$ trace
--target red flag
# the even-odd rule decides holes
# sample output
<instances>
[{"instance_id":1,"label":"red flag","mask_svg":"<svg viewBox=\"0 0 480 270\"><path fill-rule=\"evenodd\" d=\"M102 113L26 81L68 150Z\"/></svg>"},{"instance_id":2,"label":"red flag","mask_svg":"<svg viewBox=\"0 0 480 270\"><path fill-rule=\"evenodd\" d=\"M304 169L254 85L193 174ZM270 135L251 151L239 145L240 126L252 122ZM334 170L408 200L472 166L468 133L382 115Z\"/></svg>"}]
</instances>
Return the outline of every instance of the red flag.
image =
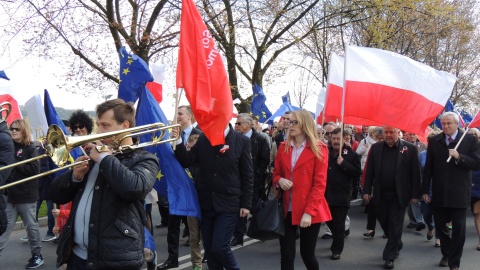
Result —
<instances>
[{"instance_id":1,"label":"red flag","mask_svg":"<svg viewBox=\"0 0 480 270\"><path fill-rule=\"evenodd\" d=\"M371 125L376 122L378 126L384 124L392 126L421 135L425 133L425 129L440 113L452 92L456 77L446 72L437 70L404 56L391 52L378 49L347 46L346 52L344 116L345 122L367 125Z\"/></svg>"},{"instance_id":2,"label":"red flag","mask_svg":"<svg viewBox=\"0 0 480 270\"><path fill-rule=\"evenodd\" d=\"M17 102L12 96L8 94L3 94L5 95L0 95L0 103L7 102L8 102L11 104L12 108L10 113L6 121L8 124L9 126L15 120L23 118Z\"/></svg>"},{"instance_id":3,"label":"red flag","mask_svg":"<svg viewBox=\"0 0 480 270\"><path fill-rule=\"evenodd\" d=\"M224 131L232 116L233 107L231 92L229 83L225 68L219 51L215 48L215 43L192 0L183 0L182 7L180 37L178 62L177 71L177 88L184 88L186 96L190 104L195 117L200 127L213 146L225 143L224 136Z\"/></svg>"},{"instance_id":4,"label":"red flag","mask_svg":"<svg viewBox=\"0 0 480 270\"><path fill-rule=\"evenodd\" d=\"M471 128L476 127L480 127L480 112L477 112L477 113L470 123L468 127Z\"/></svg>"}]
</instances>

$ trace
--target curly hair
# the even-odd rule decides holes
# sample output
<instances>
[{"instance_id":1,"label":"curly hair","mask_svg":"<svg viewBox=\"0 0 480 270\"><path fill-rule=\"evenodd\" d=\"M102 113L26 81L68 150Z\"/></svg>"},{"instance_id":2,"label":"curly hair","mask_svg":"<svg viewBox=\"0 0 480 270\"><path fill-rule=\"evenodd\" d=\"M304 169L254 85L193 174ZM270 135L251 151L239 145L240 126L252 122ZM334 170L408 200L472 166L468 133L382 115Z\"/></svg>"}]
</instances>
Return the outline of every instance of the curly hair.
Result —
<instances>
[{"instance_id":1,"label":"curly hair","mask_svg":"<svg viewBox=\"0 0 480 270\"><path fill-rule=\"evenodd\" d=\"M91 134L93 130L93 122L91 117L84 111L80 109L74 112L73 112L68 121L70 126L73 132L73 127L77 125L83 125L85 126L87 130L87 134Z\"/></svg>"}]
</instances>

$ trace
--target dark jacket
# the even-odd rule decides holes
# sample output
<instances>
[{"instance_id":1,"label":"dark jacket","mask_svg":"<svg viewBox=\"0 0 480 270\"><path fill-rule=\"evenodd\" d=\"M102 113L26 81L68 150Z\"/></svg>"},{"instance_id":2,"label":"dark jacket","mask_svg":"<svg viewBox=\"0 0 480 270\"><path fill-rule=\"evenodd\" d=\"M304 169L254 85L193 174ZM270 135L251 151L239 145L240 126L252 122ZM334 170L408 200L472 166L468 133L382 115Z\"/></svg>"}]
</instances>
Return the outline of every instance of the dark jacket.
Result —
<instances>
[{"instance_id":1,"label":"dark jacket","mask_svg":"<svg viewBox=\"0 0 480 270\"><path fill-rule=\"evenodd\" d=\"M38 186L38 180L34 179L11 187L7 189L8 199L8 203L28 203L35 202L39 199ZM14 167L9 179L8 177L7 183L11 183L39 174L39 160L20 165ZM26 145L14 142L14 152L15 162L18 162L38 156L38 153L33 143Z\"/></svg>"},{"instance_id":2,"label":"dark jacket","mask_svg":"<svg viewBox=\"0 0 480 270\"><path fill-rule=\"evenodd\" d=\"M187 152L183 144L176 145L175 156L183 167L189 167L196 164L200 164L200 175L196 177L198 182L198 194L200 206L202 211L212 211L228 213L238 213L241 208L251 209L253 190L253 174L250 143L248 138L235 130L230 125L230 130L225 140L227 144L223 145L211 146L210 142L204 134L200 135L198 140L191 150ZM222 148L225 149L228 145L228 150L223 151Z\"/></svg>"},{"instance_id":3,"label":"dark jacket","mask_svg":"<svg viewBox=\"0 0 480 270\"><path fill-rule=\"evenodd\" d=\"M409 204L411 199L420 199L420 165L418 157L418 147L408 142L399 139L398 146L398 150L395 177L395 186L400 206L406 208ZM380 167L382 163L382 154L383 148L386 143L384 141L373 144L369 152L367 160L364 189L363 190L363 194L371 194L373 187L373 200L375 205L379 205L382 192L380 183L376 184L376 180L379 179Z\"/></svg>"},{"instance_id":4,"label":"dark jacket","mask_svg":"<svg viewBox=\"0 0 480 270\"><path fill-rule=\"evenodd\" d=\"M39 200L50 200L49 196L49 192L51 183L53 180L53 174L49 174L39 178L38 179ZM43 158L39 160L40 166L40 171L38 172L42 173L46 172L50 170L49 165L49 159L47 158ZM39 142L35 142L35 146L39 155L43 155L46 151L45 150Z\"/></svg>"},{"instance_id":5,"label":"dark jacket","mask_svg":"<svg viewBox=\"0 0 480 270\"><path fill-rule=\"evenodd\" d=\"M265 173L270 162L270 144L267 138L263 136L263 135L252 129L252 134L250 140L252 161L254 173L254 188L260 188L265 186Z\"/></svg>"},{"instance_id":6,"label":"dark jacket","mask_svg":"<svg viewBox=\"0 0 480 270\"><path fill-rule=\"evenodd\" d=\"M340 166L337 162L338 155L333 155L333 148L329 147L328 169L327 174L327 182L325 196L328 204L332 206L349 206L350 204L351 196L353 188L353 179L358 179L361 173L360 159L356 153L348 146L344 145L342 148L342 156L344 160Z\"/></svg>"},{"instance_id":7,"label":"dark jacket","mask_svg":"<svg viewBox=\"0 0 480 270\"><path fill-rule=\"evenodd\" d=\"M13 141L9 132L8 129L7 123L4 121L0 123L0 168L14 163L14 150ZM6 229L8 221L5 211L7 205L7 201L5 196L3 195L5 191L1 189L0 194L0 236L4 233ZM0 186L5 184L12 170L13 169L7 169L0 171Z\"/></svg>"},{"instance_id":8,"label":"dark jacket","mask_svg":"<svg viewBox=\"0 0 480 270\"><path fill-rule=\"evenodd\" d=\"M477 139L470 134L466 134L463 140L458 146L457 150L460 155L458 162L453 158L447 163L449 155L448 149L453 149L458 143L464 132L459 130L455 140L447 146L445 134L442 133L432 137L428 140L427 157L424 171L422 187L422 194L427 194L431 182L432 184L432 206L437 207L468 208L470 205L472 182L471 174L472 170L480 170L480 154L479 145Z\"/></svg>"},{"instance_id":9,"label":"dark jacket","mask_svg":"<svg viewBox=\"0 0 480 270\"><path fill-rule=\"evenodd\" d=\"M159 170L157 158L152 154L143 150L136 150L130 153L106 156L99 165L99 173L95 183L91 207L89 230L88 263L87 269L103 269L134 268L142 266L144 262L143 252L144 244L144 225L147 223L143 204L145 196L151 191ZM66 224L62 229L57 250L57 267L67 262L72 252L74 231L73 225L79 202L82 197L88 174L84 176L84 181L74 183L72 178L73 169L54 179L50 191L50 197L53 202L59 204L64 204L72 201L72 209ZM95 165L91 161L90 168Z\"/></svg>"}]
</instances>

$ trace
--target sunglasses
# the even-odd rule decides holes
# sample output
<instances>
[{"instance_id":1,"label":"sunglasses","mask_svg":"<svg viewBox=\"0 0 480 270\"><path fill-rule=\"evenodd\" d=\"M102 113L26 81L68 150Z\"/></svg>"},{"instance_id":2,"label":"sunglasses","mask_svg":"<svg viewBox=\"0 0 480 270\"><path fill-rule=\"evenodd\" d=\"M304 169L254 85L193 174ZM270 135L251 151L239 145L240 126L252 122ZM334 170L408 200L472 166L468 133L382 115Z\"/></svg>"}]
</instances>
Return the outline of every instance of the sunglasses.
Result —
<instances>
[{"instance_id":1,"label":"sunglasses","mask_svg":"<svg viewBox=\"0 0 480 270\"><path fill-rule=\"evenodd\" d=\"M296 120L292 120L288 123L293 126L294 126L298 124L299 122Z\"/></svg>"},{"instance_id":2,"label":"sunglasses","mask_svg":"<svg viewBox=\"0 0 480 270\"><path fill-rule=\"evenodd\" d=\"M326 136L330 136L331 134L331 132L326 132L324 133Z\"/></svg>"},{"instance_id":3,"label":"sunglasses","mask_svg":"<svg viewBox=\"0 0 480 270\"><path fill-rule=\"evenodd\" d=\"M17 128L10 127L9 129L10 131L14 131L19 132L20 130L21 129Z\"/></svg>"},{"instance_id":4,"label":"sunglasses","mask_svg":"<svg viewBox=\"0 0 480 270\"><path fill-rule=\"evenodd\" d=\"M86 128L85 127L85 125L75 125L73 130L82 129Z\"/></svg>"},{"instance_id":5,"label":"sunglasses","mask_svg":"<svg viewBox=\"0 0 480 270\"><path fill-rule=\"evenodd\" d=\"M238 122L234 124L238 126L239 126L243 124L244 123L246 122Z\"/></svg>"},{"instance_id":6,"label":"sunglasses","mask_svg":"<svg viewBox=\"0 0 480 270\"><path fill-rule=\"evenodd\" d=\"M274 129L275 129L279 128L276 126L271 127Z\"/></svg>"}]
</instances>

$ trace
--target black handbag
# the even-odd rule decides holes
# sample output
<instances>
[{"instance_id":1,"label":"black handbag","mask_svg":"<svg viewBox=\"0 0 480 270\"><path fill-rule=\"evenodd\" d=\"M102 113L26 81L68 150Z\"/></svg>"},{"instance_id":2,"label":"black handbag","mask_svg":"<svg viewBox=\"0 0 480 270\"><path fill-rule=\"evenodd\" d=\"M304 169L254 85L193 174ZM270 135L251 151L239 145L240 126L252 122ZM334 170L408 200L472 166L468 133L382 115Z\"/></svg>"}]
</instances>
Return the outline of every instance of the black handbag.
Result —
<instances>
[{"instance_id":1,"label":"black handbag","mask_svg":"<svg viewBox=\"0 0 480 270\"><path fill-rule=\"evenodd\" d=\"M256 207L251 220L249 227L247 231L247 235L251 238L256 239L263 241L268 240L277 239L285 235L284 217L283 208L283 200L281 197L282 191L275 199L268 200L268 195L271 187L267 187L267 193L263 200L260 200Z\"/></svg>"}]
</instances>

